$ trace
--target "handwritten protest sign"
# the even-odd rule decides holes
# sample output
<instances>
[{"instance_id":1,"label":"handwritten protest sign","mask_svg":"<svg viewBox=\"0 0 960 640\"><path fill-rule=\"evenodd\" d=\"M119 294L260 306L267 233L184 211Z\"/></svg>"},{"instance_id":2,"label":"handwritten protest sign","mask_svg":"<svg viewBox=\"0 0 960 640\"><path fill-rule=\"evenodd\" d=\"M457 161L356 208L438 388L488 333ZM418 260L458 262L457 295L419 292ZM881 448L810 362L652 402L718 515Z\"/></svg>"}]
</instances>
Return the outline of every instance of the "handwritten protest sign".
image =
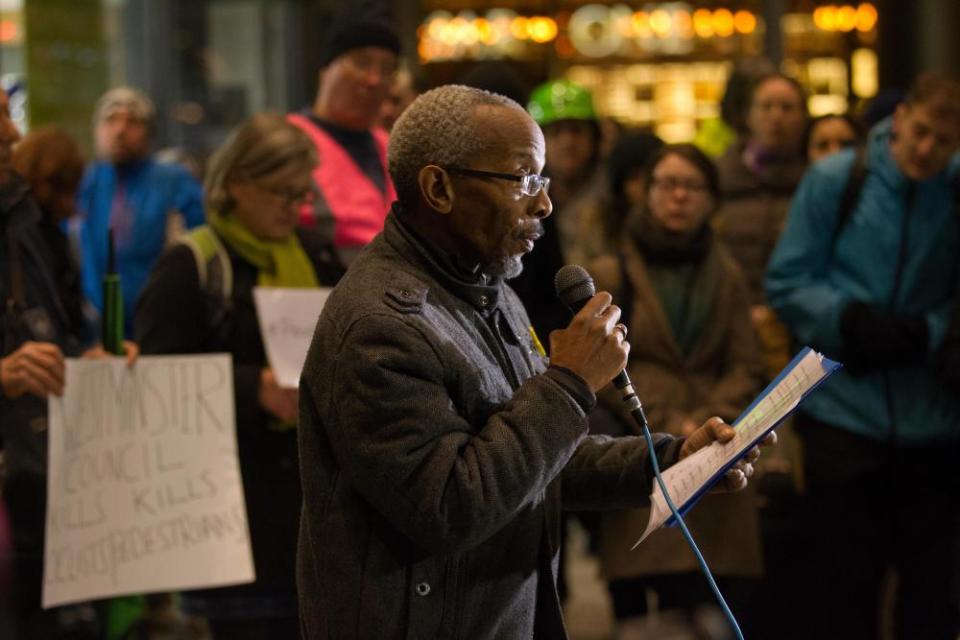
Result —
<instances>
[{"instance_id":1,"label":"handwritten protest sign","mask_svg":"<svg viewBox=\"0 0 960 640\"><path fill-rule=\"evenodd\" d=\"M229 355L141 357L131 369L120 357L103 360L67 360L64 396L49 398L49 476L43 607L122 594L219 586L253 581L254 573L236 443L232 367Z\"/></svg>"},{"instance_id":2,"label":"handwritten protest sign","mask_svg":"<svg viewBox=\"0 0 960 640\"><path fill-rule=\"evenodd\" d=\"M301 288L266 288L256 287L253 292L262 335L268 359L280 386L288 388L298 388L300 375L319 315L332 289L328 288L307 289Z\"/></svg>"}]
</instances>

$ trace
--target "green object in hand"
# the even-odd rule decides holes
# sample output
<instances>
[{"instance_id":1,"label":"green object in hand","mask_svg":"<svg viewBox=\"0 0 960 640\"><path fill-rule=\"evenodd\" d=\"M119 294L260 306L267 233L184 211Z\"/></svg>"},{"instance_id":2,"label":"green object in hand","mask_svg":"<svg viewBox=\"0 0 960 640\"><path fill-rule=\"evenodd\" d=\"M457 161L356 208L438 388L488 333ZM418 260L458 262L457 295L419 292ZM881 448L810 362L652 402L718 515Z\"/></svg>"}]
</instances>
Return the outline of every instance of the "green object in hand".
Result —
<instances>
[{"instance_id":1,"label":"green object in hand","mask_svg":"<svg viewBox=\"0 0 960 640\"><path fill-rule=\"evenodd\" d=\"M104 350L115 355L124 355L125 351L123 344L124 331L123 310L123 298L119 275L116 270L114 239L112 227L108 232L108 257L106 273L104 277L103 292L102 341Z\"/></svg>"}]
</instances>

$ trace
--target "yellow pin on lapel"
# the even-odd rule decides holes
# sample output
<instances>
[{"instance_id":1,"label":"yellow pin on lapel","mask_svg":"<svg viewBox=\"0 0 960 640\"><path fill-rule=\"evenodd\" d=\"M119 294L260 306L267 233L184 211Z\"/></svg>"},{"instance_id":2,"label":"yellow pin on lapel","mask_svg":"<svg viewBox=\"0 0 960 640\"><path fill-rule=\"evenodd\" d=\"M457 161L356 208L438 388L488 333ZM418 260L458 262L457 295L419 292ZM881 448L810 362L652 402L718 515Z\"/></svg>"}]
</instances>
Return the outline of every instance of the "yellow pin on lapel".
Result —
<instances>
[{"instance_id":1,"label":"yellow pin on lapel","mask_svg":"<svg viewBox=\"0 0 960 640\"><path fill-rule=\"evenodd\" d=\"M546 352L532 325L528 327L528 329L530 335L534 346L539 355L546 358Z\"/></svg>"}]
</instances>

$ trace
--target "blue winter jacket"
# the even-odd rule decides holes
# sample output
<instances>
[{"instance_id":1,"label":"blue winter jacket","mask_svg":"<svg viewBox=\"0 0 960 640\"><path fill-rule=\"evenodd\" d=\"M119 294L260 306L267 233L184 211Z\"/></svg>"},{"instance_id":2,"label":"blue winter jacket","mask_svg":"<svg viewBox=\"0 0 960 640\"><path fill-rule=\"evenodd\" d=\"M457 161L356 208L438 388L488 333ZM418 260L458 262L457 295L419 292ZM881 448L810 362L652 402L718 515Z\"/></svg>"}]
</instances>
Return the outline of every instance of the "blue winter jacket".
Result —
<instances>
[{"instance_id":1,"label":"blue winter jacket","mask_svg":"<svg viewBox=\"0 0 960 640\"><path fill-rule=\"evenodd\" d=\"M170 214L180 214L186 227L191 228L204 222L203 194L201 186L183 167L148 159L119 170L108 162L97 162L89 167L80 186L78 208L81 214L77 227L81 252L82 283L85 296L97 310L102 312L103 282L107 259L107 239L114 197L118 184L122 183L135 220L128 243L117 242L116 258L124 302L125 335L132 336L132 323L136 300L167 240L167 225Z\"/></svg>"},{"instance_id":2,"label":"blue winter jacket","mask_svg":"<svg viewBox=\"0 0 960 640\"><path fill-rule=\"evenodd\" d=\"M926 444L960 438L960 402L937 380L931 363L942 342L949 318L950 303L958 290L958 260L960 256L960 218L952 203L952 181L960 171L960 155L954 157L945 171L923 182L911 182L899 169L890 153L891 121L879 123L870 133L866 156L867 173L858 200L834 241L840 202L856 155L852 149L830 156L810 168L795 194L786 226L770 262L765 282L770 303L798 340L838 359L841 355L840 317L848 303L855 300L898 314L923 315L929 331L926 364L879 371L855 376L842 370L804 404L804 410L817 420L878 440L894 438L898 444Z\"/></svg>"}]
</instances>

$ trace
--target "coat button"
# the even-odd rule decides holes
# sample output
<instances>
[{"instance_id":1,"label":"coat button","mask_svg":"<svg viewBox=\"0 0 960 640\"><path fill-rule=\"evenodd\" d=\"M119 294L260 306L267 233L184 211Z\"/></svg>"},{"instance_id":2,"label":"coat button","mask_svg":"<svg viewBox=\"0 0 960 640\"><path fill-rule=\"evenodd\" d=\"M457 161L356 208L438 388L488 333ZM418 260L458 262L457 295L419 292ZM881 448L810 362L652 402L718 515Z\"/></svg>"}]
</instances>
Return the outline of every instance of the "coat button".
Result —
<instances>
[{"instance_id":1,"label":"coat button","mask_svg":"<svg viewBox=\"0 0 960 640\"><path fill-rule=\"evenodd\" d=\"M485 295L481 295L478 300L479 304L481 307L485 307L489 305L489 300L487 296Z\"/></svg>"},{"instance_id":2,"label":"coat button","mask_svg":"<svg viewBox=\"0 0 960 640\"><path fill-rule=\"evenodd\" d=\"M430 593L431 589L430 585L426 582L422 582L417 584L415 588L418 595L421 596L426 596Z\"/></svg>"}]
</instances>

